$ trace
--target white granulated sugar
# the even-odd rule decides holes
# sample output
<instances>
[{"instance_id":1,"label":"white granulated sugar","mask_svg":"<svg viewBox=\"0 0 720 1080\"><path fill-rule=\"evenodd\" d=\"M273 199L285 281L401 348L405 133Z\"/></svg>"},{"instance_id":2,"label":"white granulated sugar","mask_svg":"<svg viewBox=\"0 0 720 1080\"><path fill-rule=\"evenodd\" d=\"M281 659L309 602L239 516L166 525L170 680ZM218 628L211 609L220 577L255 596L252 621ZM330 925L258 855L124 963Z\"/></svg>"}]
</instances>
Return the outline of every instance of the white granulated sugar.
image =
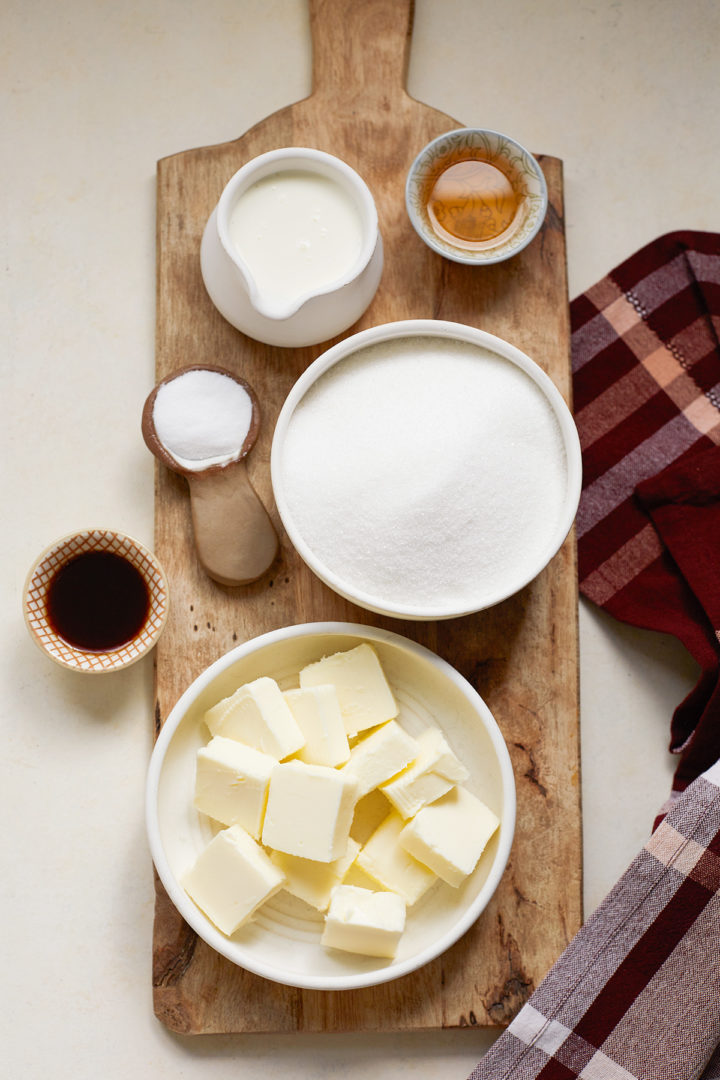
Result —
<instances>
[{"instance_id":1,"label":"white granulated sugar","mask_svg":"<svg viewBox=\"0 0 720 1080\"><path fill-rule=\"evenodd\" d=\"M160 386L153 405L153 421L157 437L167 451L182 467L195 471L217 464L224 465L237 459L250 427L252 418L252 399L243 386L227 375L220 372L205 370L190 370Z\"/></svg>"},{"instance_id":2,"label":"white granulated sugar","mask_svg":"<svg viewBox=\"0 0 720 1080\"><path fill-rule=\"evenodd\" d=\"M281 462L288 511L302 538L327 569L367 596L403 608L424 608L432 612L467 609L512 590L527 571L529 577L558 525L566 490L565 452L560 427L550 405L535 381L515 364L481 347L436 337L401 338L369 347L336 364L310 388L290 419Z\"/></svg>"}]
</instances>

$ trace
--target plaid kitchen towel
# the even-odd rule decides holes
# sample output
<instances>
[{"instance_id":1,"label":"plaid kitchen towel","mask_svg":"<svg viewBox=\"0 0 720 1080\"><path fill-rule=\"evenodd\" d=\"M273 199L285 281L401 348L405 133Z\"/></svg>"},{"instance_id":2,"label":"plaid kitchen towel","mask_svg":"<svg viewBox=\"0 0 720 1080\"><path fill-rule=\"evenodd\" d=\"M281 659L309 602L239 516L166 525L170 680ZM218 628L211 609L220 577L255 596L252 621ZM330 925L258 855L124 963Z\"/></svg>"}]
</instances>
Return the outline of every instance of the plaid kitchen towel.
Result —
<instances>
[{"instance_id":1,"label":"plaid kitchen towel","mask_svg":"<svg viewBox=\"0 0 720 1080\"><path fill-rule=\"evenodd\" d=\"M509 1026L471 1074L470 1080L695 1080L716 1080L720 1075L720 868L720 761L687 787L612 891L585 924Z\"/></svg>"},{"instance_id":2,"label":"plaid kitchen towel","mask_svg":"<svg viewBox=\"0 0 720 1080\"><path fill-rule=\"evenodd\" d=\"M680 755L673 786L677 793L720 757L720 283L720 235L680 231L662 237L636 253L571 304L575 416L583 452L583 490L576 524L581 593L622 621L678 636L703 670L696 687L676 709L671 726L670 750Z\"/></svg>"}]
</instances>

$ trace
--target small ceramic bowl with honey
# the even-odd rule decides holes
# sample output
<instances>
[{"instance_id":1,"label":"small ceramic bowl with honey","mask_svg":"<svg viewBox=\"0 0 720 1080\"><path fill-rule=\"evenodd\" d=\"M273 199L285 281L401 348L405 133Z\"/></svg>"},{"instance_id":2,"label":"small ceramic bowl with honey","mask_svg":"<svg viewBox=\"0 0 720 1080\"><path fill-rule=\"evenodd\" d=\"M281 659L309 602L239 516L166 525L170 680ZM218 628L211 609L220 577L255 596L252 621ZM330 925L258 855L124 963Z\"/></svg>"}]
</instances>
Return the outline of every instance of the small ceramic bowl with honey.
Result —
<instances>
[{"instance_id":1,"label":"small ceramic bowl with honey","mask_svg":"<svg viewBox=\"0 0 720 1080\"><path fill-rule=\"evenodd\" d=\"M486 129L464 128L441 135L424 147L411 166L406 183L406 206L413 227L429 247L449 260L470 265L489 265L509 259L527 246L540 230L547 210L547 187L543 173L535 158L521 145L506 135Z\"/></svg>"},{"instance_id":2,"label":"small ceramic bowl with honey","mask_svg":"<svg viewBox=\"0 0 720 1080\"><path fill-rule=\"evenodd\" d=\"M162 567L154 555L136 539L111 529L97 528L82 530L62 537L51 544L36 559L27 576L23 596L23 607L26 625L33 641L51 659L64 668L86 674L97 674L119 671L137 662L154 647L165 625L168 613L168 584Z\"/></svg>"}]
</instances>

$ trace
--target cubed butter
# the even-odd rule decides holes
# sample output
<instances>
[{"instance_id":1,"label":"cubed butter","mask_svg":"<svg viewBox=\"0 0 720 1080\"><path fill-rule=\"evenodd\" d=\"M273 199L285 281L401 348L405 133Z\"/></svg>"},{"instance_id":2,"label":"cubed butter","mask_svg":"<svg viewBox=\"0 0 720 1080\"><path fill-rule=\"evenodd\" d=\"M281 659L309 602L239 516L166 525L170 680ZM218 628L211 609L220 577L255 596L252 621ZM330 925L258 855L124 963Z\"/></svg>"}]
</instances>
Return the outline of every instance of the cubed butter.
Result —
<instances>
[{"instance_id":1,"label":"cubed butter","mask_svg":"<svg viewBox=\"0 0 720 1080\"><path fill-rule=\"evenodd\" d=\"M325 911L328 907L333 889L342 882L360 849L360 844L349 838L346 854L332 862L324 863L287 854L277 851L271 852L271 860L284 874L286 881L284 887L288 892L321 911Z\"/></svg>"},{"instance_id":2,"label":"cubed butter","mask_svg":"<svg viewBox=\"0 0 720 1080\"><path fill-rule=\"evenodd\" d=\"M401 895L408 905L414 904L437 880L434 872L414 858L400 845L399 838L405 823L401 816L393 810L375 831L359 853L355 861L357 867L385 888Z\"/></svg>"},{"instance_id":3,"label":"cubed butter","mask_svg":"<svg viewBox=\"0 0 720 1080\"><path fill-rule=\"evenodd\" d=\"M433 755L432 771L454 783L462 783L469 778L469 771L458 758L451 748L440 728L428 727L422 734L423 744Z\"/></svg>"},{"instance_id":4,"label":"cubed butter","mask_svg":"<svg viewBox=\"0 0 720 1080\"><path fill-rule=\"evenodd\" d=\"M374 649L365 642L353 649L328 656L302 669L299 678L301 688L325 684L334 684L337 693L347 735L352 738L359 732L378 725L397 716L398 707Z\"/></svg>"},{"instance_id":5,"label":"cubed butter","mask_svg":"<svg viewBox=\"0 0 720 1080\"><path fill-rule=\"evenodd\" d=\"M341 885L334 888L321 941L327 947L380 958L393 958L405 926L406 913L404 900L395 893L382 891L376 892L352 886Z\"/></svg>"},{"instance_id":6,"label":"cubed butter","mask_svg":"<svg viewBox=\"0 0 720 1080\"><path fill-rule=\"evenodd\" d=\"M356 858L346 872L342 880L342 884L355 886L374 891L382 888L381 883L364 872L358 865Z\"/></svg>"},{"instance_id":7,"label":"cubed butter","mask_svg":"<svg viewBox=\"0 0 720 1080\"><path fill-rule=\"evenodd\" d=\"M327 766L310 765L296 760L276 765L271 774L262 838L263 844L284 853L327 863L343 856L347 850L350 828L359 787L355 779Z\"/></svg>"},{"instance_id":8,"label":"cubed butter","mask_svg":"<svg viewBox=\"0 0 720 1080\"><path fill-rule=\"evenodd\" d=\"M407 819L412 817L424 806L434 801L449 791L453 785L450 781L431 771L423 769L414 765L380 789L403 818Z\"/></svg>"},{"instance_id":9,"label":"cubed butter","mask_svg":"<svg viewBox=\"0 0 720 1080\"><path fill-rule=\"evenodd\" d=\"M235 739L275 758L281 760L300 750L305 740L275 680L268 677L261 677L240 687L235 693L212 708L205 715L205 720L212 734Z\"/></svg>"},{"instance_id":10,"label":"cubed butter","mask_svg":"<svg viewBox=\"0 0 720 1080\"><path fill-rule=\"evenodd\" d=\"M336 767L348 761L350 749L337 694L332 685L319 685L286 691L284 697L305 739L305 744L298 752L298 758L306 763Z\"/></svg>"},{"instance_id":11,"label":"cubed butter","mask_svg":"<svg viewBox=\"0 0 720 1080\"><path fill-rule=\"evenodd\" d=\"M447 795L420 810L403 828L399 837L400 844L408 854L429 868L450 885L456 887L473 871L485 847L499 825L499 819L483 802L463 787L454 787Z\"/></svg>"},{"instance_id":12,"label":"cubed butter","mask_svg":"<svg viewBox=\"0 0 720 1080\"><path fill-rule=\"evenodd\" d=\"M360 799L356 805L350 835L362 845L364 845L377 828L385 819L390 811L391 807L388 801L379 789L374 789Z\"/></svg>"},{"instance_id":13,"label":"cubed butter","mask_svg":"<svg viewBox=\"0 0 720 1080\"><path fill-rule=\"evenodd\" d=\"M218 832L200 854L193 866L185 875L182 884L193 901L224 934L230 935L251 918L254 912L284 885L284 876L262 849L239 824Z\"/></svg>"},{"instance_id":14,"label":"cubed butter","mask_svg":"<svg viewBox=\"0 0 720 1080\"><path fill-rule=\"evenodd\" d=\"M343 768L343 773L351 774L357 779L361 798L373 789L397 774L416 758L419 749L416 740L405 731L396 720L390 720L359 741L353 748L348 761Z\"/></svg>"},{"instance_id":15,"label":"cubed butter","mask_svg":"<svg viewBox=\"0 0 720 1080\"><path fill-rule=\"evenodd\" d=\"M414 762L400 774L381 786L382 792L404 818L411 818L425 805L434 801L449 791L455 782L447 776L447 772L456 772L460 778L467 778L467 771L456 758L439 729L428 728L416 737L419 752ZM439 772L437 767L444 768L444 773Z\"/></svg>"},{"instance_id":16,"label":"cubed butter","mask_svg":"<svg viewBox=\"0 0 720 1080\"><path fill-rule=\"evenodd\" d=\"M215 735L207 745L199 750L197 756L194 804L196 808L226 826L239 824L258 841L261 834L270 775L277 762L274 758L232 739Z\"/></svg>"}]
</instances>

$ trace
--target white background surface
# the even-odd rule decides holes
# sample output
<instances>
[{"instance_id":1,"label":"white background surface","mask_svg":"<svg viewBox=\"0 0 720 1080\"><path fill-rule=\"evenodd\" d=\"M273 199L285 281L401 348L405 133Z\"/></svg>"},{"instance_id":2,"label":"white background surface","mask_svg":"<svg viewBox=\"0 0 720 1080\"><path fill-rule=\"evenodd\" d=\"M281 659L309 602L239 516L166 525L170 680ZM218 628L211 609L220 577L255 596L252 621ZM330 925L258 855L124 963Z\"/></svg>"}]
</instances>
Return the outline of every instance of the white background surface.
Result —
<instances>
[{"instance_id":1,"label":"white background surface","mask_svg":"<svg viewBox=\"0 0 720 1080\"><path fill-rule=\"evenodd\" d=\"M3 416L2 725L3 872L2 877L2 1074L11 1080L155 1077L249 1080L284 1069L294 1076L464 1078L486 1045L483 1033L469 1030L392 1036L175 1037L153 1018L150 991L152 879L143 826L143 783L151 742L151 660L109 679L88 679L61 671L35 649L23 627L19 604L24 577L35 555L57 536L91 523L118 527L153 545L153 464L139 434L140 411L154 380L154 162L163 155L236 137L265 115L309 93L311 65L306 5L302 0L158 0L112 4L104 0L5 0L0 26L2 239L1 347ZM408 89L412 95L468 124L504 130L532 149L564 159L570 292L575 296L642 245L672 228L719 228L717 44L720 32L719 8L710 0L543 1L417 0ZM644 840L667 791L673 764L666 751L671 712L695 678L694 665L674 640L630 630L584 605L580 613L586 914L594 908Z\"/></svg>"}]
</instances>

